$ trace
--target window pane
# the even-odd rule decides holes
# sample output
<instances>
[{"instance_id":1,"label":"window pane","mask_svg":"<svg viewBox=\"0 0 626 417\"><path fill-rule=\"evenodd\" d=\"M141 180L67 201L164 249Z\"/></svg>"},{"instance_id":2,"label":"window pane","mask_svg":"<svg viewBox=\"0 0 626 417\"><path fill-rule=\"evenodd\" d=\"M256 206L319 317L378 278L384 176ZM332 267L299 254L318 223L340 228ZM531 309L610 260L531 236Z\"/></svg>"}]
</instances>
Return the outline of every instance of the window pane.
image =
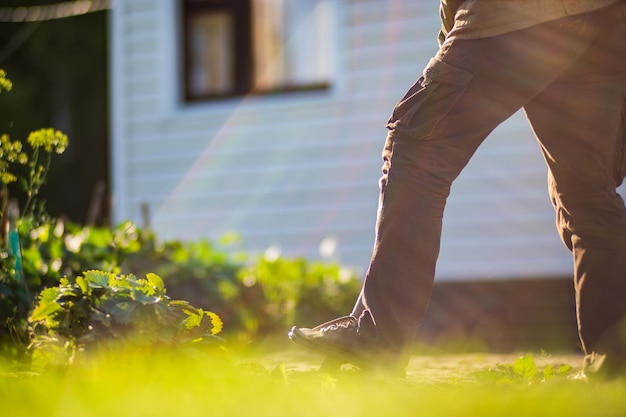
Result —
<instances>
[{"instance_id":1,"label":"window pane","mask_svg":"<svg viewBox=\"0 0 626 417\"><path fill-rule=\"evenodd\" d=\"M288 78L285 80L286 84L315 84L329 81L332 65L331 47L333 40L333 30L331 10L328 0L301 0L297 2L290 2L285 9L285 20L286 31L285 45L286 51L285 55Z\"/></svg>"},{"instance_id":2,"label":"window pane","mask_svg":"<svg viewBox=\"0 0 626 417\"><path fill-rule=\"evenodd\" d=\"M284 84L285 78L284 36L285 38L283 21L284 19L283 0L253 0L252 5L253 19L253 58L255 73L253 83L255 90L266 90L275 88Z\"/></svg>"},{"instance_id":3,"label":"window pane","mask_svg":"<svg viewBox=\"0 0 626 417\"><path fill-rule=\"evenodd\" d=\"M193 100L252 94L327 88L332 71L332 48L335 37L332 31L333 3L337 0L184 0L185 44L185 77L186 99Z\"/></svg>"},{"instance_id":4,"label":"window pane","mask_svg":"<svg viewBox=\"0 0 626 417\"><path fill-rule=\"evenodd\" d=\"M253 23L254 87L259 91L301 86L328 82L332 66L330 49L332 38L331 8L328 0L255 0L252 3Z\"/></svg>"},{"instance_id":5,"label":"window pane","mask_svg":"<svg viewBox=\"0 0 626 417\"><path fill-rule=\"evenodd\" d=\"M188 87L192 96L196 96L216 94L225 94L233 92L235 86L234 73L234 32L232 15L225 11L212 11L189 17L189 52Z\"/></svg>"}]
</instances>

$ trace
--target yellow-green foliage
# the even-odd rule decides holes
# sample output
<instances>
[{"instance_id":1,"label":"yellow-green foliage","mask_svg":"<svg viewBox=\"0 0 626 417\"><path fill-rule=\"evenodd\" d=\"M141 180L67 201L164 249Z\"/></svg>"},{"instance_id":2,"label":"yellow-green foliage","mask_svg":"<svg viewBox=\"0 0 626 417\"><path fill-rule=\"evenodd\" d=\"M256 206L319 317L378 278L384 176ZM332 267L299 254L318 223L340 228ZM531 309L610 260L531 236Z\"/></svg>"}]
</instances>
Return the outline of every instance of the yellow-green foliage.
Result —
<instances>
[{"instance_id":1,"label":"yellow-green foliage","mask_svg":"<svg viewBox=\"0 0 626 417\"><path fill-rule=\"evenodd\" d=\"M12 163L16 163L22 165L26 164L28 160L28 156L22 151L22 143L19 141L12 141L7 134L2 134L0 137L0 182L6 185L7 184L17 181L17 176L9 170Z\"/></svg>"},{"instance_id":2,"label":"yellow-green foliage","mask_svg":"<svg viewBox=\"0 0 626 417\"><path fill-rule=\"evenodd\" d=\"M58 286L45 289L40 293L37 304L29 318L36 334L31 347L35 364L42 367L49 365L66 365L74 360L76 352L123 347L186 347L199 343L214 343L220 341L214 336L222 331L222 322L217 314L197 308L182 300L173 300L168 296L162 278L149 272L144 279L131 275L119 275L108 272L91 270L73 279L62 278Z\"/></svg>"},{"instance_id":3,"label":"yellow-green foliage","mask_svg":"<svg viewBox=\"0 0 626 417\"><path fill-rule=\"evenodd\" d=\"M6 73L4 70L0 69L0 94L3 90L6 91L10 91L12 88L12 84L10 80L6 78Z\"/></svg>"},{"instance_id":4,"label":"yellow-green foliage","mask_svg":"<svg viewBox=\"0 0 626 417\"><path fill-rule=\"evenodd\" d=\"M545 383L500 385L471 381L460 383L442 377L434 381L401 381L373 375L351 372L335 377L314 371L315 359L294 361L289 352L277 360L259 356L235 357L217 352L194 358L166 351L146 353L126 351L98 355L85 364L71 367L62 373L35 374L0 368L0 399L3 415L14 417L49 416L79 417L220 416L375 417L391 416L466 417L622 417L626 408L626 382L593 384L557 377ZM432 361L446 361L439 369L459 367L458 373L471 373L471 364L434 357Z\"/></svg>"}]
</instances>

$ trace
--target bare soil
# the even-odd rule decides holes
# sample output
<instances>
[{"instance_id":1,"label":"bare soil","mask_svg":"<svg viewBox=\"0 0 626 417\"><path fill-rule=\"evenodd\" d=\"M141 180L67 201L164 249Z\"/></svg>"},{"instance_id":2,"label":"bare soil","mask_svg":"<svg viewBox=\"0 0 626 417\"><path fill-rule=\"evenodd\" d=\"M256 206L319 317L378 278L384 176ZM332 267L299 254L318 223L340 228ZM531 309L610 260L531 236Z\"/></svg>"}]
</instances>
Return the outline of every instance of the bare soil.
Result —
<instances>
[{"instance_id":1,"label":"bare soil","mask_svg":"<svg viewBox=\"0 0 626 417\"><path fill-rule=\"evenodd\" d=\"M520 357L524 356L525 352L507 354L495 353L455 353L433 354L414 354L411 358L406 373L406 382L414 384L447 384L476 382L475 376L478 372L496 369L498 365L511 365ZM261 360L264 367L271 369L282 365L287 373L301 373L318 371L323 361L323 356L295 347L277 352L263 355ZM558 370L563 364L573 367L572 374L579 372L582 364L582 355L570 353L558 354L547 354L540 352L531 352L537 368L542 370L546 365Z\"/></svg>"}]
</instances>

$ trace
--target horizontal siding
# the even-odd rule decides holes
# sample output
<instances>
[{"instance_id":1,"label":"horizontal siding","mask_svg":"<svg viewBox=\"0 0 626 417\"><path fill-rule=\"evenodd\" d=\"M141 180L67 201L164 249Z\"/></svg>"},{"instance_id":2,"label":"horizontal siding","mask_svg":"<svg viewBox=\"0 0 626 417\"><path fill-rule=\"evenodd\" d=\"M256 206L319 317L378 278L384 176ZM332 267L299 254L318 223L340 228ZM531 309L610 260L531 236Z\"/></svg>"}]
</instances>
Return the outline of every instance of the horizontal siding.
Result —
<instances>
[{"instance_id":1,"label":"horizontal siding","mask_svg":"<svg viewBox=\"0 0 626 417\"><path fill-rule=\"evenodd\" d=\"M142 13L148 10L154 10L155 6L157 2L154 0L129 0L124 3L124 9L127 14Z\"/></svg>"},{"instance_id":2,"label":"horizontal siding","mask_svg":"<svg viewBox=\"0 0 626 417\"><path fill-rule=\"evenodd\" d=\"M144 202L150 206L153 226L162 238L194 239L203 236L214 238L233 230L242 236L242 249L260 253L271 245L279 246L285 255L319 258L319 244L325 237L334 237L340 245L333 259L365 269L372 249L380 170L380 153L386 134L384 126L393 106L436 51L436 35L439 28L437 5L427 0L359 1L338 0L342 11L337 45L339 64L336 86L327 91L230 100L184 105L172 101L162 86L177 79L175 61L170 69L161 66L171 61L162 43L170 34L161 34L159 24L172 6L170 0L142 1L140 6L125 0L120 48L116 52L122 65L118 102L125 108L118 122L125 137L122 144L124 194L122 211L125 217L141 222L140 207ZM553 212L545 191L545 169L540 153L521 112L496 129L455 183L446 208L438 279L545 276L570 274L571 260L554 232Z\"/></svg>"},{"instance_id":3,"label":"horizontal siding","mask_svg":"<svg viewBox=\"0 0 626 417\"><path fill-rule=\"evenodd\" d=\"M126 93L130 96L140 97L151 96L157 96L159 85L159 80L154 77L136 77L138 78L125 80L124 87Z\"/></svg>"},{"instance_id":4,"label":"horizontal siding","mask_svg":"<svg viewBox=\"0 0 626 417\"><path fill-rule=\"evenodd\" d=\"M437 20L438 8L438 2L422 1L391 0L387 1L375 0L370 1L356 0L346 0L342 2L346 5L347 23L352 27L364 26L374 24L380 24L381 21L390 26L397 26L401 24L406 24L406 20L416 17L423 17L428 26L433 26L438 27L439 24Z\"/></svg>"},{"instance_id":5,"label":"horizontal siding","mask_svg":"<svg viewBox=\"0 0 626 417\"><path fill-rule=\"evenodd\" d=\"M123 52L125 55L129 55L147 53L158 53L159 46L157 40L154 35L153 30L148 32L138 33L133 33L132 36L129 36L125 43Z\"/></svg>"},{"instance_id":6,"label":"horizontal siding","mask_svg":"<svg viewBox=\"0 0 626 417\"><path fill-rule=\"evenodd\" d=\"M122 27L124 43L122 50L123 54L123 72L128 75L123 82L123 101L126 114L133 117L144 115L153 115L159 113L159 95L162 94L155 69L159 68L161 51L158 42L159 26L158 1L133 0L125 2L125 13Z\"/></svg>"},{"instance_id":7,"label":"horizontal siding","mask_svg":"<svg viewBox=\"0 0 626 417\"><path fill-rule=\"evenodd\" d=\"M438 274L454 279L466 276L501 277L566 276L572 273L571 256L559 240L554 224L554 213L547 194L546 178L547 172L538 146L522 112L518 113L498 127L487 139L453 186L446 209Z\"/></svg>"}]
</instances>

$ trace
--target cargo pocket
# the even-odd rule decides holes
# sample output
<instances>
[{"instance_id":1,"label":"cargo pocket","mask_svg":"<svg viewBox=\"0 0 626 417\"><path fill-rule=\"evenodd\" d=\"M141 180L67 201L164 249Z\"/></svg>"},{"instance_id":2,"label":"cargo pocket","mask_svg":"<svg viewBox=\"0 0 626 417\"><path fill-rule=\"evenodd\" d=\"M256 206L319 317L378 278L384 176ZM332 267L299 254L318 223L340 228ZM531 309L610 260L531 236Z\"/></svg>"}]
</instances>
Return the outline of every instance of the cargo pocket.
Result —
<instances>
[{"instance_id":1,"label":"cargo pocket","mask_svg":"<svg viewBox=\"0 0 626 417\"><path fill-rule=\"evenodd\" d=\"M423 74L396 105L391 116L386 125L388 129L396 131L403 136L407 135L414 139L426 138L443 127L443 120L462 96L473 74L469 72L452 66L436 58L432 58L424 70Z\"/></svg>"}]
</instances>

